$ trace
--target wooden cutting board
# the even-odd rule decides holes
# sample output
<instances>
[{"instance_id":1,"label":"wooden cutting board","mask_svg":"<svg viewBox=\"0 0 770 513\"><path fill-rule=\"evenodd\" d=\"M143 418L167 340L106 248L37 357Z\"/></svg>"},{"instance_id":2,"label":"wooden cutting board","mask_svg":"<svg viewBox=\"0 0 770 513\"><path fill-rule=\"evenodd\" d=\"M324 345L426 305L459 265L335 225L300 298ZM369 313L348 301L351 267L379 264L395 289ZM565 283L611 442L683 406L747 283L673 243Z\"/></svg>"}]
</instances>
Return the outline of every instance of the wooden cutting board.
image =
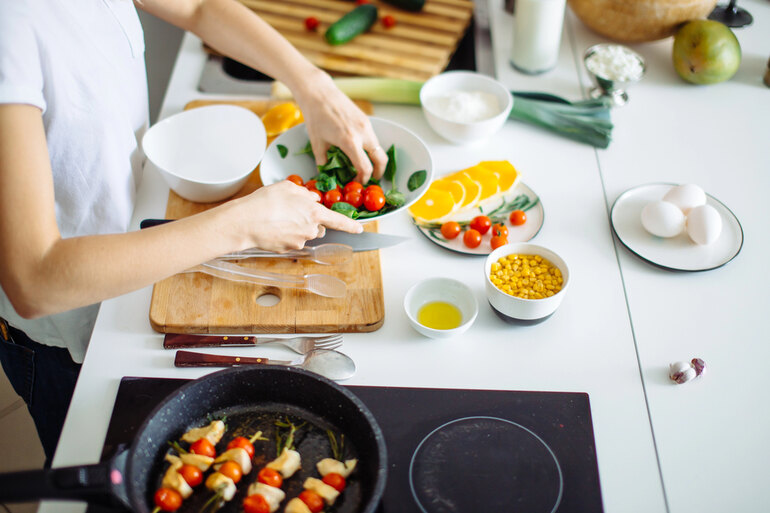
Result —
<instances>
[{"instance_id":1,"label":"wooden cutting board","mask_svg":"<svg viewBox=\"0 0 770 513\"><path fill-rule=\"evenodd\" d=\"M328 44L323 36L327 28L344 14L356 6L355 2L348 0L239 0L246 6L253 10L285 37L314 64L335 74L359 75L398 78L416 80L425 80L443 71L469 25L473 10L473 2L469 0L427 0L423 9L419 13L405 11L381 1L374 0L370 2L378 7L379 18L369 31L358 36L346 44L334 46ZM321 25L314 31L307 31L303 20L311 16L317 18ZM382 23L382 16L392 15L396 21L396 26L387 29Z\"/></svg>"},{"instance_id":2,"label":"wooden cutting board","mask_svg":"<svg viewBox=\"0 0 770 513\"><path fill-rule=\"evenodd\" d=\"M153 329L160 332L183 333L304 333L327 332L365 332L377 330L384 322L384 302L379 251L354 253L352 261L342 266L327 266L299 260L277 259L254 259L238 261L241 265L283 274L298 275L313 273L331 274L347 282L347 297L340 299L325 298L302 290L287 288L281 289L219 279L200 273L184 273L172 276L155 284L152 295L149 318ZM198 213L222 203L199 204L191 202L170 191L166 211L166 219L176 219ZM280 101L194 101L186 105L186 109L217 103L228 103L243 106L260 115ZM261 186L257 167L244 187L235 197L244 196ZM258 298L267 295L275 295L281 300L272 306L263 306L257 303ZM362 109L371 115L372 107L370 103L358 102ZM377 221L365 224L366 231L377 231Z\"/></svg>"}]
</instances>

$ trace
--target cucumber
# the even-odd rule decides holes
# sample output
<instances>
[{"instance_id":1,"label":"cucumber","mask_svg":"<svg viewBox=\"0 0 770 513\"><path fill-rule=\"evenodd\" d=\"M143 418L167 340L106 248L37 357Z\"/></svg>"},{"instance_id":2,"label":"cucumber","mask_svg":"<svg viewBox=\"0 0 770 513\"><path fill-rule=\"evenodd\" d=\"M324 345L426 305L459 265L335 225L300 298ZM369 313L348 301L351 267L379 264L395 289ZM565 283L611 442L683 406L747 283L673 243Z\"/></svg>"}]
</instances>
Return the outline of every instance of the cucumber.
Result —
<instances>
[{"instance_id":1,"label":"cucumber","mask_svg":"<svg viewBox=\"0 0 770 513\"><path fill-rule=\"evenodd\" d=\"M408 11L418 12L423 8L425 4L425 0L382 0L387 3Z\"/></svg>"},{"instance_id":2,"label":"cucumber","mask_svg":"<svg viewBox=\"0 0 770 513\"><path fill-rule=\"evenodd\" d=\"M348 42L358 35L366 31L376 22L378 14L376 6L369 4L362 4L352 10L344 15L327 29L325 36L326 41L332 45L340 45Z\"/></svg>"}]
</instances>

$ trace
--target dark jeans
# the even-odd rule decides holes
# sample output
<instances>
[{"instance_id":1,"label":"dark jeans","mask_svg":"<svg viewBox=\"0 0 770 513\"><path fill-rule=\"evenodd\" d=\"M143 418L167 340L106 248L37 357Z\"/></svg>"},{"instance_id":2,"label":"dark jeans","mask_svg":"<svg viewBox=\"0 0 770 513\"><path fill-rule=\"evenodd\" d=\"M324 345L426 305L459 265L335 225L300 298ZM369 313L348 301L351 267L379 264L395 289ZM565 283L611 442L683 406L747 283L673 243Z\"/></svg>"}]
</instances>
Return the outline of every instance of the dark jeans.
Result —
<instances>
[{"instance_id":1,"label":"dark jeans","mask_svg":"<svg viewBox=\"0 0 770 513\"><path fill-rule=\"evenodd\" d=\"M10 340L0 335L0 362L16 393L23 398L33 419L46 456L46 467L49 467L56 448L81 366L73 362L67 349L43 345L32 340L22 331L9 326Z\"/></svg>"}]
</instances>

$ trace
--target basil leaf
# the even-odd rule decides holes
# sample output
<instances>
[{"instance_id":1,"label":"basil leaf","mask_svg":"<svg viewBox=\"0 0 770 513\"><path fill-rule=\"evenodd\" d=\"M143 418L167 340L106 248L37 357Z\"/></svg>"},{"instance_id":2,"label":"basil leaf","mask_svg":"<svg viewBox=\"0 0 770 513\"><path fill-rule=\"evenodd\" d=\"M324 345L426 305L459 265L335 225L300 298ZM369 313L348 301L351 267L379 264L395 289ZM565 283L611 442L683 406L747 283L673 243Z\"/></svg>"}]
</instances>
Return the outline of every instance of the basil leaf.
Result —
<instances>
[{"instance_id":1,"label":"basil leaf","mask_svg":"<svg viewBox=\"0 0 770 513\"><path fill-rule=\"evenodd\" d=\"M356 208L350 204L342 201L334 203L331 207L331 210L342 214L353 219L356 219L360 216Z\"/></svg>"},{"instance_id":2,"label":"basil leaf","mask_svg":"<svg viewBox=\"0 0 770 513\"><path fill-rule=\"evenodd\" d=\"M413 173L409 178L407 183L407 187L409 191L413 191L417 189L422 186L425 181L428 173L424 170L420 170Z\"/></svg>"},{"instance_id":3,"label":"basil leaf","mask_svg":"<svg viewBox=\"0 0 770 513\"><path fill-rule=\"evenodd\" d=\"M308 141L305 147L297 152L296 155L308 154L312 155L313 154L312 147L310 141Z\"/></svg>"},{"instance_id":4,"label":"basil leaf","mask_svg":"<svg viewBox=\"0 0 770 513\"><path fill-rule=\"evenodd\" d=\"M392 184L394 181L397 164L396 159L395 148L392 144L387 151L388 160L386 166L383 176L384 179L390 181Z\"/></svg>"},{"instance_id":5,"label":"basil leaf","mask_svg":"<svg viewBox=\"0 0 770 513\"><path fill-rule=\"evenodd\" d=\"M283 145L280 144L276 145L277 150L282 159L286 157L288 153L288 148Z\"/></svg>"},{"instance_id":6,"label":"basil leaf","mask_svg":"<svg viewBox=\"0 0 770 513\"><path fill-rule=\"evenodd\" d=\"M405 195L398 190L394 189L389 191L386 195L386 204L391 205L397 208L401 206L405 203Z\"/></svg>"}]
</instances>

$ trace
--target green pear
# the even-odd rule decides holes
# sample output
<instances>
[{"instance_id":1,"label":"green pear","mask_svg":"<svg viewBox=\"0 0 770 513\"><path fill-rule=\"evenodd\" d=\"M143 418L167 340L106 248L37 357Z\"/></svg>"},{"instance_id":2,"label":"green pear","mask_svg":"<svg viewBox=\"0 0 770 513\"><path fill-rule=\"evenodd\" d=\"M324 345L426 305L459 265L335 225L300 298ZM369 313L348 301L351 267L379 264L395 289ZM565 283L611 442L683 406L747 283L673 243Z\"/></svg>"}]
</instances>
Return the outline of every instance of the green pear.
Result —
<instances>
[{"instance_id":1,"label":"green pear","mask_svg":"<svg viewBox=\"0 0 770 513\"><path fill-rule=\"evenodd\" d=\"M740 45L736 37L729 27L719 22L711 20L695 20L687 23L680 28L675 35L673 47L673 61L676 71L684 80L696 84L714 84L730 79L738 70L741 60L741 50Z\"/></svg>"}]
</instances>

